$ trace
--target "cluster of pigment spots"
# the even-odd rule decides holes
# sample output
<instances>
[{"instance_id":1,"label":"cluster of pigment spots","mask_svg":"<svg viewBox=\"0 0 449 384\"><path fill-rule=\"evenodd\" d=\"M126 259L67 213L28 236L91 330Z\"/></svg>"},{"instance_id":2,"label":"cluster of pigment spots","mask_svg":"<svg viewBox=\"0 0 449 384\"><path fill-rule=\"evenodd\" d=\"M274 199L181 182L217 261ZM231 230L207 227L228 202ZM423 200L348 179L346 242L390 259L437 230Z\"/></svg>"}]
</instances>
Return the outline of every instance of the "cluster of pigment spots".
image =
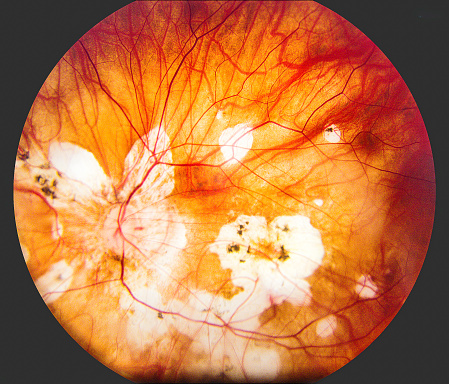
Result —
<instances>
[{"instance_id":1,"label":"cluster of pigment spots","mask_svg":"<svg viewBox=\"0 0 449 384\"><path fill-rule=\"evenodd\" d=\"M203 290L188 289L180 284L177 288L177 295L168 300L163 289L170 286L170 277L155 273L149 280L142 274L138 277L135 271L133 282L129 284L130 292L124 292L119 302L128 319L126 336L129 343L142 351L151 345L162 345L168 343L174 331L192 340L188 352L196 359L184 368L193 375L207 371L214 377L225 377L235 381L273 380L277 377L280 367L280 357L270 343L261 345L254 333L260 329L260 315L272 305L288 301L296 305L304 305L309 302L310 288L305 279L317 269L324 255L324 251L319 231L311 225L307 216L280 216L268 223L264 217L240 215L233 223L224 225L214 242L210 246L210 250L219 256L222 269L231 269L232 284L237 287L231 295L222 295Z\"/></svg>"},{"instance_id":2,"label":"cluster of pigment spots","mask_svg":"<svg viewBox=\"0 0 449 384\"><path fill-rule=\"evenodd\" d=\"M342 134L339 128L339 127L334 124L331 124L325 128L323 134L324 140L330 143L335 143L333 144L340 142L342 138Z\"/></svg>"},{"instance_id":3,"label":"cluster of pigment spots","mask_svg":"<svg viewBox=\"0 0 449 384\"><path fill-rule=\"evenodd\" d=\"M263 267L249 257L248 264L254 263L252 277L249 268L245 274L249 276L233 279L235 285L240 281L245 288L236 289L236 294L224 297L205 290L199 290L179 284L173 297L168 297L166 291L172 291L176 282L172 280L173 274L167 269L148 275L148 263L141 269L132 272L132 279L124 279L130 291L122 291L119 303L126 316L126 341L136 351L144 351L151 348L162 355L170 353L169 348L174 333L193 341L185 351L195 358L182 369L194 377L207 371L212 378L225 377L236 382L249 381L270 381L277 377L281 365L279 352L273 349L273 345L267 342L257 341L257 337L250 338L260 327L259 315L272 303L267 297L275 295L286 296L304 304L304 298L295 289L301 292L307 291L308 287L300 282L268 282L270 276L262 276L265 272ZM270 270L271 278L276 278L275 273L282 273L288 281L312 273L306 262L303 270L293 271L300 264L287 261L298 257L298 252L313 252L309 245L317 240L311 239L318 234L307 226L308 219L280 217L269 225L262 217L241 216L232 226L247 246L251 243L256 250L256 243L265 244L267 248L278 249L274 263L280 267L281 263L286 263L286 270L276 272L275 266ZM302 248L293 242L285 232L289 231L302 240L311 237ZM259 278L264 282L255 289L254 282ZM180 262L172 258L167 268ZM249 286L245 280L253 282L253 287ZM215 244L221 244L220 235ZM287 287L288 295L284 292L282 287ZM283 243L286 248L285 252L281 251ZM302 238L299 233L300 229L304 232ZM271 263L261 258L260 262ZM257 251L252 256L257 259ZM230 227L225 225L224 231ZM237 266L242 263L238 259ZM286 256L290 250L291 256Z\"/></svg>"},{"instance_id":4,"label":"cluster of pigment spots","mask_svg":"<svg viewBox=\"0 0 449 384\"><path fill-rule=\"evenodd\" d=\"M22 159L19 157L16 162L15 171L15 182L23 189L33 191L40 196L47 204L55 209L73 207L77 204L88 206L97 204L104 205L111 199L112 189L112 184L95 158L92 153L83 148L68 142L53 141L48 147L48 158L37 145L31 145L27 158Z\"/></svg>"},{"instance_id":5,"label":"cluster of pigment spots","mask_svg":"<svg viewBox=\"0 0 449 384\"><path fill-rule=\"evenodd\" d=\"M369 344L399 307L418 272L431 225L427 176L414 168L417 146L426 165L432 161L417 110L392 67L367 38L338 16L313 2L134 2L92 29L62 58L42 88L27 121L16 162L15 201L24 220L18 226L23 253L40 293L59 321L85 349L115 371L137 382L170 381L279 382L290 378L300 382L313 382L343 366ZM398 253L376 252L381 233L390 238Z\"/></svg>"},{"instance_id":6,"label":"cluster of pigment spots","mask_svg":"<svg viewBox=\"0 0 449 384\"><path fill-rule=\"evenodd\" d=\"M325 254L319 231L310 224L309 218L302 216L280 216L268 223L264 217L241 215L233 222L222 227L218 236L210 246L210 250L219 256L222 269L231 269L232 282L237 288L232 295L214 294L205 290L190 290L187 301L174 299L163 303L158 295L146 293L134 296L138 301L142 312L135 311L128 315L134 317L129 335L132 340L153 340L164 337L162 331L171 329L193 340L188 352L195 356L195 362L185 369L204 372L206 366L213 377L224 376L234 381L255 380L272 380L276 378L280 368L280 357L270 344L259 346L254 342L259 339L253 334L260 329L260 315L271 306L286 301L296 305L305 305L309 302L310 288L305 278L313 274ZM144 327L135 325L143 320L144 314L154 319L157 313L158 321ZM169 338L169 332L164 336Z\"/></svg>"},{"instance_id":7,"label":"cluster of pigment spots","mask_svg":"<svg viewBox=\"0 0 449 384\"><path fill-rule=\"evenodd\" d=\"M92 272L100 268L121 268L116 262L110 262L109 258L124 259L127 266L122 278L129 290L141 290L141 285L153 275L160 276L159 280L152 277L154 289L162 289L161 281L170 281L174 266L179 265L177 255L186 245L186 229L177 215L176 210L163 199L172 192L174 184L170 151L166 151L170 140L163 130L155 128L135 142L125 159L123 180L117 184L107 176L92 153L72 143L55 141L49 144L48 160L37 146L30 148L27 158L17 159L15 179L24 190L35 191L46 204L59 212L54 219L51 241L58 241L62 253L74 253L70 247L76 246L81 254L73 261L62 261L46 267L43 275L39 277L36 284L48 304L54 304L59 297L71 287L76 278L77 284L89 281ZM70 228L65 231L62 223L70 223ZM77 233L77 241L67 238Z\"/></svg>"},{"instance_id":8,"label":"cluster of pigment spots","mask_svg":"<svg viewBox=\"0 0 449 384\"><path fill-rule=\"evenodd\" d=\"M303 216L282 216L275 218L269 225L264 217L240 215L235 222L223 226L215 242L210 246L210 250L219 255L222 268L232 270L232 281L234 285L243 287L245 292L254 292L256 297L260 297L259 308L265 309L274 303L279 304L286 300L292 303L300 305L307 304L310 298L309 284L304 279L310 276L320 265L324 255L324 248L319 231L310 224L310 219Z\"/></svg>"}]
</instances>

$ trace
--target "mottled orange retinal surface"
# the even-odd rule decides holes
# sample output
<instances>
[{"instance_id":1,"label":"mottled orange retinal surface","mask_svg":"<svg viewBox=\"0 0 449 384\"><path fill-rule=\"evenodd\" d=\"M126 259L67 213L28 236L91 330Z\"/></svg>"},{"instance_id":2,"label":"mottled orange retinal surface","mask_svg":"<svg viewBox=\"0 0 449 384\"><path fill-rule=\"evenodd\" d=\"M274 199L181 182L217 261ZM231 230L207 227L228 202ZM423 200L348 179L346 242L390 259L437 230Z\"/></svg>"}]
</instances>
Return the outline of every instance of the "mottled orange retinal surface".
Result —
<instances>
[{"instance_id":1,"label":"mottled orange retinal surface","mask_svg":"<svg viewBox=\"0 0 449 384\"><path fill-rule=\"evenodd\" d=\"M419 273L430 240L435 204L435 185L432 155L424 123L410 92L392 64L366 36L335 13L314 2L136 2L122 8L92 28L61 59L45 81L29 113L18 147L14 184L15 215L20 242L30 273L43 299L65 330L89 353L122 376L134 381L310 382L325 377L352 360L384 330L405 301Z\"/></svg>"}]
</instances>

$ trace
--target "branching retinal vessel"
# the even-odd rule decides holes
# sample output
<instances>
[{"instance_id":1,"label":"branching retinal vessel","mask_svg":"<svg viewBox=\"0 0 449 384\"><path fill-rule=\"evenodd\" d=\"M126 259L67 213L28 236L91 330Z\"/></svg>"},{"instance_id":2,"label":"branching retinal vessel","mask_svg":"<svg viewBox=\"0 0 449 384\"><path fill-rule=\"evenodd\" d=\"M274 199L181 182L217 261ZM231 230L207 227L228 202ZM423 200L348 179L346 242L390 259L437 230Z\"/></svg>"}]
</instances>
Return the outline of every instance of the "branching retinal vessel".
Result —
<instances>
[{"instance_id":1,"label":"branching retinal vessel","mask_svg":"<svg viewBox=\"0 0 449 384\"><path fill-rule=\"evenodd\" d=\"M327 376L357 356L384 330L406 299L420 271L430 239L435 203L435 185L432 155L425 127L411 94L392 64L367 37L335 13L314 2L135 2L115 12L86 33L57 64L41 88L26 121L17 154L14 184L15 213L20 242L29 271L46 304L70 335L94 357L124 377L136 381L309 382Z\"/></svg>"}]
</instances>

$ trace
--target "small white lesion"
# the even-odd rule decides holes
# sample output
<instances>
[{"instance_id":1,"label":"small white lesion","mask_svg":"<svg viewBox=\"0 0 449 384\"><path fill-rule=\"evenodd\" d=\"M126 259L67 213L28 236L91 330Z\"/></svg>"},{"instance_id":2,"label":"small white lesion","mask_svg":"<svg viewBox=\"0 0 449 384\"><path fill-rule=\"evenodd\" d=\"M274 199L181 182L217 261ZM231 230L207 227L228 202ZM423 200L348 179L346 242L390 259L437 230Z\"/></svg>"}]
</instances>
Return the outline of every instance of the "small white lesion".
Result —
<instances>
[{"instance_id":1,"label":"small white lesion","mask_svg":"<svg viewBox=\"0 0 449 384\"><path fill-rule=\"evenodd\" d=\"M242 160L248 152L252 147L253 141L252 127L247 124L243 123L242 124L238 124L234 127L225 129L222 133L219 138L219 144L223 155L228 164L232 164Z\"/></svg>"},{"instance_id":2,"label":"small white lesion","mask_svg":"<svg viewBox=\"0 0 449 384\"><path fill-rule=\"evenodd\" d=\"M313 201L316 206L321 207L323 206L324 202L322 199L314 199Z\"/></svg>"},{"instance_id":3,"label":"small white lesion","mask_svg":"<svg viewBox=\"0 0 449 384\"><path fill-rule=\"evenodd\" d=\"M323 136L325 141L332 143L336 143L340 142L342 134L338 126L334 124L331 124L324 129Z\"/></svg>"},{"instance_id":4,"label":"small white lesion","mask_svg":"<svg viewBox=\"0 0 449 384\"><path fill-rule=\"evenodd\" d=\"M368 299L376 297L377 295L378 288L370 276L362 275L361 275L357 281L356 283L355 290L356 294L357 294L362 298Z\"/></svg>"},{"instance_id":5,"label":"small white lesion","mask_svg":"<svg viewBox=\"0 0 449 384\"><path fill-rule=\"evenodd\" d=\"M60 297L69 289L73 279L73 274L74 272L73 267L68 264L65 260L61 260L61 261L54 263L45 274L38 278L35 283L38 290L47 305L56 301Z\"/></svg>"},{"instance_id":6,"label":"small white lesion","mask_svg":"<svg viewBox=\"0 0 449 384\"><path fill-rule=\"evenodd\" d=\"M316 329L316 333L319 337L324 338L331 336L332 336L337 328L337 319L335 315L330 315L323 318L317 322Z\"/></svg>"}]
</instances>

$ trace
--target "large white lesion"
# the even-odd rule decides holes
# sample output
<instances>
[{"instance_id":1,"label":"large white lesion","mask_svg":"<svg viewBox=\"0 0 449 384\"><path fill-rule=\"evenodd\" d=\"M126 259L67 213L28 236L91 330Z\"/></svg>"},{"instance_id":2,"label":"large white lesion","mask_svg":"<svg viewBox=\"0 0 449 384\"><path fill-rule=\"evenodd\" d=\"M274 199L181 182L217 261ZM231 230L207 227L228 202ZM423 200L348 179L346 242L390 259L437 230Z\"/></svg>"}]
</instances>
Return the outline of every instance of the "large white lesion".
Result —
<instances>
[{"instance_id":1,"label":"large white lesion","mask_svg":"<svg viewBox=\"0 0 449 384\"><path fill-rule=\"evenodd\" d=\"M48 204L56 209L61 208L73 207L76 203L84 205L100 204L106 204L112 199L113 189L113 184L91 152L73 143L54 140L48 147L47 157L40 146L32 142L30 144L29 157L25 159L17 159L15 166L15 182L22 187L37 191Z\"/></svg>"},{"instance_id":2,"label":"large white lesion","mask_svg":"<svg viewBox=\"0 0 449 384\"><path fill-rule=\"evenodd\" d=\"M181 313L183 317L177 318L173 325L179 332L195 338L197 347L201 346L206 351L209 347L208 343L214 344L214 350L224 348L223 352L226 356L228 352L223 343L239 344L239 336L245 341L245 336L255 331L260 327L259 316L272 305L288 301L295 305L307 305L310 298L310 285L306 280L319 266L324 255L324 249L319 231L310 224L309 218L302 216L280 216L268 224L264 217L241 215L233 222L223 226L214 242L209 247L210 251L218 255L223 269L230 269L233 285L240 288L237 293L229 297L203 290L192 291L187 302L174 300L164 308L173 313ZM235 333L223 337L223 325L233 328Z\"/></svg>"},{"instance_id":3,"label":"large white lesion","mask_svg":"<svg viewBox=\"0 0 449 384\"><path fill-rule=\"evenodd\" d=\"M165 323L193 340L189 352L196 356L193 363L187 368L194 372L205 369L213 375L223 374L231 380L240 381L244 380L269 381L276 379L281 366L281 358L278 350L271 344L256 345L257 334L261 333L263 338L259 316L272 305L288 301L295 305L307 305L310 297L310 287L306 279L315 272L321 263L324 253L324 249L319 231L311 225L309 218L302 216L280 216L268 223L265 217L241 215L233 222L223 226L214 242L209 247L210 251L218 255L222 268L231 270L232 283L241 289L229 297L203 290L191 290L187 302L175 299L161 305L171 315L163 317Z\"/></svg>"},{"instance_id":4,"label":"large white lesion","mask_svg":"<svg viewBox=\"0 0 449 384\"><path fill-rule=\"evenodd\" d=\"M252 300L245 305L251 305L257 308L258 313L270 307L273 303L278 304L288 301L296 305L304 305L308 303L310 298L310 285L305 279L312 274L320 265L324 255L324 249L319 231L310 224L310 219L304 216L282 216L275 218L269 225L264 217L240 215L235 222L223 226L215 242L210 246L210 250L219 256L222 268L231 270L233 284L243 288L243 292L252 292Z\"/></svg>"}]
</instances>

